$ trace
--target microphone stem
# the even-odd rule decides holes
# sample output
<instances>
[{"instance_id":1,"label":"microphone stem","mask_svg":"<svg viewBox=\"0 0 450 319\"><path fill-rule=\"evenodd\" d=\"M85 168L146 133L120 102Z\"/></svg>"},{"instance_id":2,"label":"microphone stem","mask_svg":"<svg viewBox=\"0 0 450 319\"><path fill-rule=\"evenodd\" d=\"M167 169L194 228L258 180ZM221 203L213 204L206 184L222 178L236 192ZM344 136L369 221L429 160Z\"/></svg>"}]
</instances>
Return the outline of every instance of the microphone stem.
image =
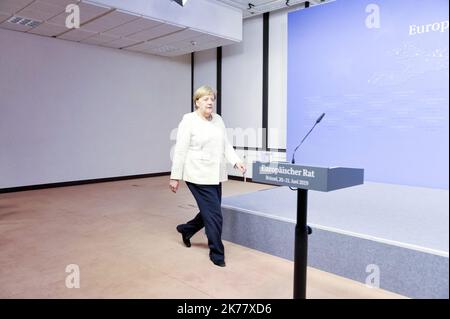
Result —
<instances>
[{"instance_id":1,"label":"microphone stem","mask_svg":"<svg viewBox=\"0 0 450 319\"><path fill-rule=\"evenodd\" d=\"M317 121L310 130L302 140L300 144L299 143L299 147L308 136L312 131L317 124Z\"/></svg>"},{"instance_id":2,"label":"microphone stem","mask_svg":"<svg viewBox=\"0 0 450 319\"><path fill-rule=\"evenodd\" d=\"M295 149L293 153L292 159L291 162L293 164L295 164L295 153L297 150L308 136L312 131L314 128L318 123L317 121L305 136L300 143Z\"/></svg>"}]
</instances>

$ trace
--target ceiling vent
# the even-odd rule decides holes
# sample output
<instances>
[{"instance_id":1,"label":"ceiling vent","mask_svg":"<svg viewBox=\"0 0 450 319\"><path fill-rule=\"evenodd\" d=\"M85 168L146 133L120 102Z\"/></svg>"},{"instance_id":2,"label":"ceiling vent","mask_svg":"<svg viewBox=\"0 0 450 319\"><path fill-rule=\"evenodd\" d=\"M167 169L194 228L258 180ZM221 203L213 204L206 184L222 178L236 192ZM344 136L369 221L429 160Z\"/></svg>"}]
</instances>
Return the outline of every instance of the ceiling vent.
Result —
<instances>
[{"instance_id":1,"label":"ceiling vent","mask_svg":"<svg viewBox=\"0 0 450 319\"><path fill-rule=\"evenodd\" d=\"M14 16L9 19L8 20L9 23L15 24L32 27L33 28L41 24L41 22L27 18L20 17L16 16Z\"/></svg>"}]
</instances>

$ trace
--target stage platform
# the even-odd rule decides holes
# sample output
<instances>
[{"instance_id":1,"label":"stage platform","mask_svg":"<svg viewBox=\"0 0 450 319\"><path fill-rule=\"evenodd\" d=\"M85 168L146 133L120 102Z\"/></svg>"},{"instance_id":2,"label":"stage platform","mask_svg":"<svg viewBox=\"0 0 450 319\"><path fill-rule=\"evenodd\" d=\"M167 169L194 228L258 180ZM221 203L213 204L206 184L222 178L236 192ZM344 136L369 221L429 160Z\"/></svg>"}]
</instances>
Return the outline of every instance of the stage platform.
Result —
<instances>
[{"instance_id":1,"label":"stage platform","mask_svg":"<svg viewBox=\"0 0 450 319\"><path fill-rule=\"evenodd\" d=\"M308 224L313 230L308 243L308 266L322 270L371 285L379 283L380 288L414 298L449 298L449 190L434 189L375 183L366 183L359 186L325 193L313 191L308 191ZM296 209L296 192L286 187L274 187L274 188L237 196L225 197L222 201L222 209L224 217L223 239L290 260L294 260L294 248Z\"/></svg>"}]
</instances>

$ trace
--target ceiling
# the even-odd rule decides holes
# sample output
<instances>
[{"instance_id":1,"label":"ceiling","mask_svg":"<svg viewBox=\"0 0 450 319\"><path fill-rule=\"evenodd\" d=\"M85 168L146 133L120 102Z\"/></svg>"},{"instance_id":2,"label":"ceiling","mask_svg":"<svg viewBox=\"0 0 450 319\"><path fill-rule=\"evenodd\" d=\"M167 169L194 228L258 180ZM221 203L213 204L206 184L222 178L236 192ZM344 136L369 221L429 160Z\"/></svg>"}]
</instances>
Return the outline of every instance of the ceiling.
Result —
<instances>
[{"instance_id":1,"label":"ceiling","mask_svg":"<svg viewBox=\"0 0 450 319\"><path fill-rule=\"evenodd\" d=\"M239 9L242 10L243 16L244 19L261 14L289 8L304 8L306 0L213 0L216 2L220 2ZM309 0L310 6L318 4L329 1L330 0Z\"/></svg>"},{"instance_id":2,"label":"ceiling","mask_svg":"<svg viewBox=\"0 0 450 319\"><path fill-rule=\"evenodd\" d=\"M237 42L198 31L179 25L153 19L138 14L104 6L84 0L0 0L0 28L83 43L150 54L165 56L175 56L222 46ZM244 18L279 9L286 8L286 0L252 0L252 2L237 0L208 0L242 10ZM66 5L76 3L80 9L80 29L68 29L65 25L65 20L68 15L65 11ZM305 5L303 0L288 0L289 6ZM310 1L312 6L321 0Z\"/></svg>"}]
</instances>

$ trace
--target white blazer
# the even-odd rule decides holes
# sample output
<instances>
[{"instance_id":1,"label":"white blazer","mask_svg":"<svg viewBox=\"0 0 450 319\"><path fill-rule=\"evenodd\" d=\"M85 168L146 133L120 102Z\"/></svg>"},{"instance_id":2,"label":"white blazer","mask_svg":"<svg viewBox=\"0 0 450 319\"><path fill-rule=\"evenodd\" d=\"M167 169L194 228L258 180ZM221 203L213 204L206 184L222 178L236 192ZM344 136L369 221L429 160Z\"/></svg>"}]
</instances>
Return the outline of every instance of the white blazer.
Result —
<instances>
[{"instance_id":1,"label":"white blazer","mask_svg":"<svg viewBox=\"0 0 450 319\"><path fill-rule=\"evenodd\" d=\"M208 121L204 119L195 111L190 113L185 114L178 127L177 138L173 158L171 173L171 179L182 180L197 184L210 185L217 185L221 182L226 181L228 177L226 166L227 161L234 166L240 159L233 148L228 141L224 123L220 115L216 114L212 114L212 120Z\"/></svg>"}]
</instances>

